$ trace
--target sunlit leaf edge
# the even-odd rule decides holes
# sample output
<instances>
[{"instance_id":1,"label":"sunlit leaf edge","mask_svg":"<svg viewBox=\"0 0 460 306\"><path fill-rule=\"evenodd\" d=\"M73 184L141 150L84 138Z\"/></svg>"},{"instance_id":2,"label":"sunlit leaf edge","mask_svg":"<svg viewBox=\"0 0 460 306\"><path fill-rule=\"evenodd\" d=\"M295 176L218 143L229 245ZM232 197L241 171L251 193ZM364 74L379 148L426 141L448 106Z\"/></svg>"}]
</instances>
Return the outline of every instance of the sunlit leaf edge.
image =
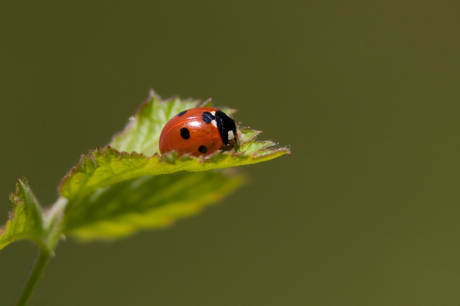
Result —
<instances>
[{"instance_id":1,"label":"sunlit leaf edge","mask_svg":"<svg viewBox=\"0 0 460 306\"><path fill-rule=\"evenodd\" d=\"M150 158L136 152L121 152L109 146L91 150L89 154L83 155L79 162L62 180L60 188L61 195L69 199L80 198L94 191L98 188L107 186L124 180L146 175L157 175L173 173L179 171L201 171L247 165L269 160L286 154L290 155L290 150L285 147L277 147L273 141L257 141L255 137L262 132L245 128L241 130L239 134L241 138L240 151L218 151L208 156L195 157L188 155L180 155L173 151L162 155L156 153ZM112 165L123 165L126 169L112 174L107 176L107 172L113 170ZM105 176L103 180L90 180L96 176ZM80 185L75 190L72 184ZM98 169L102 173L97 173Z\"/></svg>"}]
</instances>

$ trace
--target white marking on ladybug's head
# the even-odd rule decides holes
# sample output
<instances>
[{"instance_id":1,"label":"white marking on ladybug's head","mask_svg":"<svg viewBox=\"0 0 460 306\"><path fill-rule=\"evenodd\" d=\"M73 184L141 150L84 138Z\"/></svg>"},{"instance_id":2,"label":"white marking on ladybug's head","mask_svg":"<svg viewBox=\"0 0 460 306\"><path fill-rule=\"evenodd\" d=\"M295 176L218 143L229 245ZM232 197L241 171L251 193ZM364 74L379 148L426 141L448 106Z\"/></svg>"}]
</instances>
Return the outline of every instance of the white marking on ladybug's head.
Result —
<instances>
[{"instance_id":1,"label":"white marking on ladybug's head","mask_svg":"<svg viewBox=\"0 0 460 306\"><path fill-rule=\"evenodd\" d=\"M212 120L211 122L213 126L217 128L217 124L216 120Z\"/></svg>"},{"instance_id":2,"label":"white marking on ladybug's head","mask_svg":"<svg viewBox=\"0 0 460 306\"><path fill-rule=\"evenodd\" d=\"M232 130L229 130L228 133L228 140L233 140L235 136Z\"/></svg>"},{"instance_id":3,"label":"white marking on ladybug's head","mask_svg":"<svg viewBox=\"0 0 460 306\"><path fill-rule=\"evenodd\" d=\"M215 116L216 112L217 111L211 111L210 113L214 116Z\"/></svg>"}]
</instances>

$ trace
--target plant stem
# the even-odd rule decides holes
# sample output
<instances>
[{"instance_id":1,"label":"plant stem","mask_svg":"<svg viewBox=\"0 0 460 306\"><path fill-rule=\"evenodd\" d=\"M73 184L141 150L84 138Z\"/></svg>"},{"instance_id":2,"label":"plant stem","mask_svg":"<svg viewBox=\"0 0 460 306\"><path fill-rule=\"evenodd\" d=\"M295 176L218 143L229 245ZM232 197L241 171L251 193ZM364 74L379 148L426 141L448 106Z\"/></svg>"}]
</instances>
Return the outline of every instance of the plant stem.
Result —
<instances>
[{"instance_id":1,"label":"plant stem","mask_svg":"<svg viewBox=\"0 0 460 306\"><path fill-rule=\"evenodd\" d=\"M39 279L42 274L44 269L50 258L50 252L44 248L40 248L40 252L37 258L33 269L30 274L26 284L15 306L22 306L26 305Z\"/></svg>"}]
</instances>

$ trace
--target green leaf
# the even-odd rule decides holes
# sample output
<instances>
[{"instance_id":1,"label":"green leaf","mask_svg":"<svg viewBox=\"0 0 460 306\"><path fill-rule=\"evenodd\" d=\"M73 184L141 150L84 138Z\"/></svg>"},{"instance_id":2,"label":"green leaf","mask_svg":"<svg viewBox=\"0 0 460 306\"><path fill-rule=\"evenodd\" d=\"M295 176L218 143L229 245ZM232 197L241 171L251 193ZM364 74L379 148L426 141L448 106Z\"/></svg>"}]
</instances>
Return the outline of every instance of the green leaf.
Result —
<instances>
[{"instance_id":1,"label":"green leaf","mask_svg":"<svg viewBox=\"0 0 460 306\"><path fill-rule=\"evenodd\" d=\"M279 148L271 141L257 141L256 138L260 131L251 130L247 128L239 129L238 133L240 145L237 151L218 151L207 157L196 157L185 155L180 156L173 151L160 156L158 152L158 141L161 130L168 120L181 111L198 106L201 102L194 100L181 101L176 98L164 101L152 92L148 101L141 105L136 115L131 120L123 132L116 135L109 146L91 151L88 155L83 155L80 161L61 182L60 194L73 202L77 202L98 189L124 181L147 175L155 175L170 174L181 171L187 171L192 172L246 165L269 160L291 152L286 148Z\"/></svg>"},{"instance_id":2,"label":"green leaf","mask_svg":"<svg viewBox=\"0 0 460 306\"><path fill-rule=\"evenodd\" d=\"M10 195L10 201L14 204L14 208L10 215L10 217L5 226L0 229L0 249L3 249L7 245L17 240L24 239L28 239L34 241L42 248L47 248L43 239L44 234L42 214L42 210L31 190L26 179L24 178L18 180L16 186L16 193Z\"/></svg>"},{"instance_id":3,"label":"green leaf","mask_svg":"<svg viewBox=\"0 0 460 306\"><path fill-rule=\"evenodd\" d=\"M235 169L223 169L231 167L250 164L268 160L290 153L288 149L275 147L273 142L255 140L261 132L241 127L238 132L240 145L236 151L217 152L207 157L180 156L174 151L160 156L158 148L159 137L162 129L169 119L184 110L200 106L210 106L210 101L186 100L175 98L163 101L152 91L148 100L141 105L124 130L114 136L109 146L95 149L82 156L81 160L66 176L61 183L60 189L61 195L69 201L64 213L65 225L62 231L66 234L71 234L82 240L101 239L111 239L129 235L140 229L162 227L166 226L177 219L195 214L205 206L215 202L229 193L245 181L245 177ZM224 109L227 114L233 114L236 110Z\"/></svg>"},{"instance_id":4,"label":"green leaf","mask_svg":"<svg viewBox=\"0 0 460 306\"><path fill-rule=\"evenodd\" d=\"M140 178L128 180L103 188L98 189L95 193L82 200L73 210L66 225L65 234L73 234L81 240L100 239L111 239L129 235L140 229L164 227L169 225L176 219L195 214L205 206L216 202L244 182L244 177L227 171L207 171L196 173L181 172L170 175L154 176L145 176Z\"/></svg>"}]
</instances>

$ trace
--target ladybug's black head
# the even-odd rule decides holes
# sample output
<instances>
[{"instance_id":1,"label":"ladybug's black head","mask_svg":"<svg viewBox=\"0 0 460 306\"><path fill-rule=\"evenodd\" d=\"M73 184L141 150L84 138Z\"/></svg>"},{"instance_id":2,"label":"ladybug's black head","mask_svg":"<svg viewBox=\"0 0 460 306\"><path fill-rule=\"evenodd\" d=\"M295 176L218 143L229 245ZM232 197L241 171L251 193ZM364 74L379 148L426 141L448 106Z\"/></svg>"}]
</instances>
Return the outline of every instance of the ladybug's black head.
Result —
<instances>
[{"instance_id":1,"label":"ladybug's black head","mask_svg":"<svg viewBox=\"0 0 460 306\"><path fill-rule=\"evenodd\" d=\"M223 144L221 149L225 150L229 150L238 145L237 133L236 129L236 125L233 119L228 116L222 111L218 110L215 115L217 126L222 139Z\"/></svg>"}]
</instances>

